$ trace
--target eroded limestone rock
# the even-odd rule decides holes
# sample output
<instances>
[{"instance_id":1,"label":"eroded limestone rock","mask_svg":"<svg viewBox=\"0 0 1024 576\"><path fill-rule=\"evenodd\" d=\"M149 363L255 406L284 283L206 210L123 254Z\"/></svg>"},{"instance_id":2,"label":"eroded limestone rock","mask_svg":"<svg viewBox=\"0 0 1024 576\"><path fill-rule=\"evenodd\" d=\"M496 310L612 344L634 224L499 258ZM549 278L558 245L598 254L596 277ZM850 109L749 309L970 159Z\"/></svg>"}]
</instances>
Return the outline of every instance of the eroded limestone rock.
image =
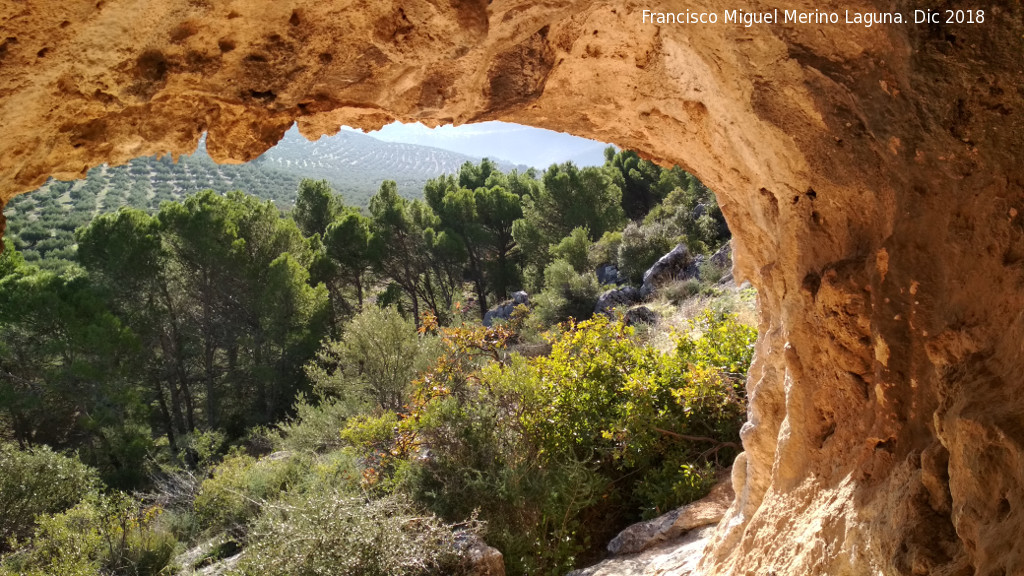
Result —
<instances>
[{"instance_id":1,"label":"eroded limestone rock","mask_svg":"<svg viewBox=\"0 0 1024 576\"><path fill-rule=\"evenodd\" d=\"M222 162L250 160L274 144L294 121L309 138L335 132L341 124L371 129L395 119L436 124L502 119L613 142L664 164L680 163L715 190L734 236L735 277L758 288L762 323L749 383L750 413L734 475L737 498L704 555L702 569L718 574L1011 574L1024 564L1024 445L1021 343L1024 339L1024 118L1024 9L1019 2L990 2L983 25L655 25L641 23L641 10L679 10L671 1L525 0L246 0L78 1L22 0L0 3L0 199L35 188L49 176L79 178L91 166L149 154L191 152L205 131L211 155ZM831 10L810 0L751 0L745 10ZM856 11L893 10L891 2L854 0L834 9ZM685 7L696 12L738 8L722 0L698 0ZM922 0L898 3L904 11L928 7Z\"/></svg>"},{"instance_id":2,"label":"eroded limestone rock","mask_svg":"<svg viewBox=\"0 0 1024 576\"><path fill-rule=\"evenodd\" d=\"M716 524L724 517L735 496L731 484L731 477L727 476L719 481L707 496L656 518L630 526L621 532L609 543L607 548L610 553L617 556L637 554L658 545L675 540L694 529Z\"/></svg>"},{"instance_id":3,"label":"eroded limestone rock","mask_svg":"<svg viewBox=\"0 0 1024 576\"><path fill-rule=\"evenodd\" d=\"M530 302L528 293L524 291L517 291L512 295L512 299L499 304L486 312L482 321L484 326L491 327L496 320L500 320L507 321L511 318L516 308L520 306L529 306Z\"/></svg>"},{"instance_id":4,"label":"eroded limestone rock","mask_svg":"<svg viewBox=\"0 0 1024 576\"><path fill-rule=\"evenodd\" d=\"M675 280L683 280L697 277L699 273L699 267L703 260L703 256L699 254L695 256L691 255L686 245L681 243L660 258L644 273L642 286L640 291L643 296L650 296L658 287Z\"/></svg>"}]
</instances>

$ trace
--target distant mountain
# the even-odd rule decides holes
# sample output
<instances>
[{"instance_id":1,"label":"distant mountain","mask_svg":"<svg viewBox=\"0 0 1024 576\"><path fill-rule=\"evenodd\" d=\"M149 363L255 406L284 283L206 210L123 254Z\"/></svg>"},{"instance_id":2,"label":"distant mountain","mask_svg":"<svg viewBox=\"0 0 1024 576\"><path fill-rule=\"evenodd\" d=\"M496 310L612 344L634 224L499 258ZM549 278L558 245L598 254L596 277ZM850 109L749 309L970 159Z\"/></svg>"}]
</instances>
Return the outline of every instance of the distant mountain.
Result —
<instances>
[{"instance_id":1,"label":"distant mountain","mask_svg":"<svg viewBox=\"0 0 1024 576\"><path fill-rule=\"evenodd\" d=\"M253 164L304 177L329 180L351 203L362 205L377 191L384 180L395 180L400 193L408 197L420 197L426 181L442 174L456 173L465 162L479 162L482 157L448 151L439 148L408 143L386 142L365 134L351 130L344 130L331 137L325 137L315 142L309 142L294 129L287 133L281 142L256 160ZM526 168L492 157L503 171Z\"/></svg>"},{"instance_id":2,"label":"distant mountain","mask_svg":"<svg viewBox=\"0 0 1024 576\"><path fill-rule=\"evenodd\" d=\"M542 170L555 163L572 161L579 166L601 166L604 162L603 151L607 144L559 132L500 122L485 122L458 126L443 126L431 129L421 124L406 124L394 123L370 134L381 140L427 145L459 153L503 159Z\"/></svg>"},{"instance_id":3,"label":"distant mountain","mask_svg":"<svg viewBox=\"0 0 1024 576\"><path fill-rule=\"evenodd\" d=\"M22 251L27 261L55 269L63 268L74 255L74 229L87 224L97 215L130 205L154 213L164 201L180 199L186 195L206 189L218 191L240 190L274 202L285 210L293 204L301 178L327 179L348 204L365 207L383 180L396 180L401 194L411 198L421 197L426 180L448 173L454 173L467 161L478 162L481 158L414 144L385 142L361 133L346 130L334 137L309 142L292 129L278 145L254 161L243 165L218 165L206 154L204 145L192 156L182 156L176 164L169 158L142 157L118 167L100 166L90 171L85 179L72 182L51 181L36 191L13 198L4 210L8 219L6 239ZM497 161L502 170L527 167Z\"/></svg>"}]
</instances>

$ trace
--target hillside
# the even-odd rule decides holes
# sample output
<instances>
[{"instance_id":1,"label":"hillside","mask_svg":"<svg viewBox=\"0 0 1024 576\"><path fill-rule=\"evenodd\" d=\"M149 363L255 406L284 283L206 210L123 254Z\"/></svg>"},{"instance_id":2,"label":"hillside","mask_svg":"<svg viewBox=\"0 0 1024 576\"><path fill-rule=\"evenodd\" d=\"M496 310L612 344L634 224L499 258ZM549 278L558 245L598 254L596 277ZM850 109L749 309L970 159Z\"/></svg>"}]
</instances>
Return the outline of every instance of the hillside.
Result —
<instances>
[{"instance_id":1,"label":"hillside","mask_svg":"<svg viewBox=\"0 0 1024 576\"><path fill-rule=\"evenodd\" d=\"M295 129L288 132L282 141L255 161L255 165L309 178L329 180L352 204L364 205L370 196L378 190L383 180L396 180L400 194L407 197L420 197L425 181L442 174L455 173L466 162L477 162L481 158L442 149L415 144L388 142L352 130L343 130L334 136L314 142L306 141ZM527 168L498 160L498 165L503 170Z\"/></svg>"},{"instance_id":2,"label":"hillside","mask_svg":"<svg viewBox=\"0 0 1024 576\"><path fill-rule=\"evenodd\" d=\"M102 166L92 169L85 179L72 182L51 181L33 193L16 197L7 205L8 228L6 240L18 248L29 262L60 269L73 252L73 232L99 214L114 211L126 205L154 212L163 201L177 200L188 194L209 188L221 193L240 189L286 208L292 205L301 178L326 179L342 194L346 203L364 207L384 180L396 180L400 194L407 197L419 197L427 180L446 173L456 173L462 164L479 160L470 156L421 145L385 142L355 131L343 131L336 136L311 143L292 129L278 145L254 161L243 165L218 165L209 158L202 142L196 154L181 157L177 163L168 158L142 157L118 167ZM503 171L516 167L504 162L498 162Z\"/></svg>"}]
</instances>

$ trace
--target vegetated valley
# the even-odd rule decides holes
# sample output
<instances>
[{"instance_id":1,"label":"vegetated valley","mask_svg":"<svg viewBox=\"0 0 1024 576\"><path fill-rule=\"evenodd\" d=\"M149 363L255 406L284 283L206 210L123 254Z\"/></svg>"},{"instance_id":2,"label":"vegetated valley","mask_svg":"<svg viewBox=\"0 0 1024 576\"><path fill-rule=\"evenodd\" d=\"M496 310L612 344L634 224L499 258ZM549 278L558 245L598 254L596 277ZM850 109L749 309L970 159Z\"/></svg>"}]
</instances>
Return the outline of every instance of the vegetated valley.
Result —
<instances>
[{"instance_id":1,"label":"vegetated valley","mask_svg":"<svg viewBox=\"0 0 1024 576\"><path fill-rule=\"evenodd\" d=\"M18 249L29 263L60 272L74 257L74 230L87 224L97 215L127 206L154 213L164 201L181 200L184 196L208 189L223 193L233 190L241 190L265 200L271 200L283 210L289 210L294 203L299 182L304 178L327 180L351 205L364 208L385 179L394 181L400 194L408 198L421 197L426 181L443 174L457 172L463 163L480 159L432 147L387 142L353 131L343 131L333 137L310 143L293 129L287 133L279 144L252 162L242 165L217 165L206 154L204 140L195 154L173 160L170 156L137 158L120 167L101 166L90 170L86 178L72 182L51 181L33 193L16 197L5 209L10 221L5 236ZM503 170L526 168L499 161L496 165Z\"/></svg>"},{"instance_id":2,"label":"vegetated valley","mask_svg":"<svg viewBox=\"0 0 1024 576\"><path fill-rule=\"evenodd\" d=\"M250 575L437 575L480 573L480 549L514 575L561 574L601 559L605 545L620 529L702 497L739 451L738 431L746 416L744 381L753 350L753 290L732 287L729 265L729 233L712 192L680 168L663 169L629 152L608 148L604 167L553 165L542 172L469 161L424 182L414 198L388 179L368 198L337 193L324 170L345 156L303 159L284 149L245 167L217 167L204 157L137 160L125 167L95 169L83 183L55 183L11 203L7 248L0 257L0 575L143 575L210 573Z\"/></svg>"}]
</instances>

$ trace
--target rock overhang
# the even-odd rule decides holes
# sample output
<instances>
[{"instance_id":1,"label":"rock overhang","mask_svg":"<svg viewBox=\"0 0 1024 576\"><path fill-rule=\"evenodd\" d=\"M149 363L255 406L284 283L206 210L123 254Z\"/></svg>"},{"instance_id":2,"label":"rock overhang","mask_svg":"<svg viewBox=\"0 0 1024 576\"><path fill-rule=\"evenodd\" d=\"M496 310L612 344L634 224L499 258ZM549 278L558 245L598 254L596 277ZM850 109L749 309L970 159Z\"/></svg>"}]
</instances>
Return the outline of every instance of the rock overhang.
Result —
<instances>
[{"instance_id":1,"label":"rock overhang","mask_svg":"<svg viewBox=\"0 0 1024 576\"><path fill-rule=\"evenodd\" d=\"M1022 358L1024 261L1024 68L1024 7L1010 2L987 5L984 25L655 24L641 22L642 10L679 12L675 2L419 0L378 2L249 0L87 1L26 0L0 6L0 199L33 189L50 177L76 178L100 163L122 163L140 155L189 153L207 133L209 151L219 162L246 162L272 146L294 122L308 138L333 133L343 124L371 130L393 120L443 124L499 119L568 132L636 149L657 162L683 165L715 189L735 236L736 272L759 288L762 318L757 353L748 387L752 404L736 477L737 500L703 563L707 572L740 574L772 565L778 574L1012 572L1022 549L1015 537L1024 526ZM752 2L747 11L827 9L807 1ZM834 10L891 11L888 4L860 1ZM718 12L735 7L704 0L687 9ZM909 2L902 10L928 9L924 2Z\"/></svg>"}]
</instances>

